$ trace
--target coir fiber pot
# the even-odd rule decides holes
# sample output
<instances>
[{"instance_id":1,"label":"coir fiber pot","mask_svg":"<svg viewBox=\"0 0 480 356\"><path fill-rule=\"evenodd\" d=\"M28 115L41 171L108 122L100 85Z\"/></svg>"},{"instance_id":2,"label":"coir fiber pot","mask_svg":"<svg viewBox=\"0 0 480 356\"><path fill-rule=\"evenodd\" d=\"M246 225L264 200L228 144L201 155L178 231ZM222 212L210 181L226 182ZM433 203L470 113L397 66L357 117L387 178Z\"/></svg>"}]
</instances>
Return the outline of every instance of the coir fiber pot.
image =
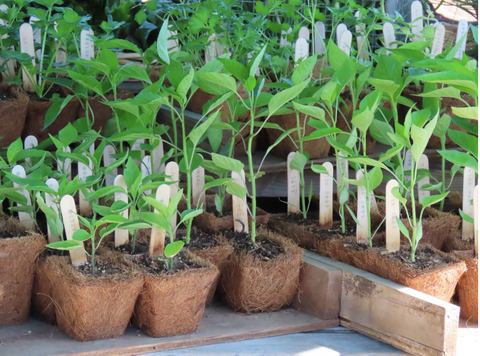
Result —
<instances>
[{"instance_id":1,"label":"coir fiber pot","mask_svg":"<svg viewBox=\"0 0 480 356\"><path fill-rule=\"evenodd\" d=\"M462 275L458 284L458 293L461 311L461 316L464 318L474 322L478 322L478 258L473 256L473 252L467 253L463 252L456 252L455 256L464 261L468 270Z\"/></svg>"},{"instance_id":2,"label":"coir fiber pot","mask_svg":"<svg viewBox=\"0 0 480 356\"><path fill-rule=\"evenodd\" d=\"M39 101L40 100L31 99L28 103L24 130L21 136L25 137L29 135L33 135L37 138L39 142L46 140L50 134L54 136L58 134L60 130L77 119L78 111L80 104L79 99L73 97L58 115L54 122L48 126L45 130L43 130L46 113L53 103L54 102L46 98ZM71 93L70 91L62 87L56 87L54 84L55 91L60 94L61 97L65 97Z\"/></svg>"},{"instance_id":3,"label":"coir fiber pot","mask_svg":"<svg viewBox=\"0 0 480 356\"><path fill-rule=\"evenodd\" d=\"M0 89L0 148L7 147L13 142L21 136L24 127L29 97L22 93L18 86L10 86L1 84Z\"/></svg>"},{"instance_id":4,"label":"coir fiber pot","mask_svg":"<svg viewBox=\"0 0 480 356\"><path fill-rule=\"evenodd\" d=\"M236 248L234 252L227 261L220 280L220 287L222 295L228 305L235 310L248 313L264 312L277 310L291 302L298 289L300 268L303 262L303 250L284 237L266 230L258 230L257 242L263 239L268 239L284 248L284 253L267 261L262 260Z\"/></svg>"},{"instance_id":5,"label":"coir fiber pot","mask_svg":"<svg viewBox=\"0 0 480 356\"><path fill-rule=\"evenodd\" d=\"M32 291L31 308L32 313L49 324L54 325L56 324L55 306L53 298L53 288L55 284L54 270L46 268L46 258L52 252L46 249L39 257L36 262L36 266Z\"/></svg>"},{"instance_id":6,"label":"coir fiber pot","mask_svg":"<svg viewBox=\"0 0 480 356\"><path fill-rule=\"evenodd\" d=\"M30 307L32 289L35 267L35 262L39 253L44 249L46 243L44 237L36 233L27 230L16 218L0 215L0 326L5 325L18 325L26 322Z\"/></svg>"},{"instance_id":7,"label":"coir fiber pot","mask_svg":"<svg viewBox=\"0 0 480 356\"><path fill-rule=\"evenodd\" d=\"M71 265L69 257L57 256L48 256L45 261L45 268L55 281L52 293L55 306L55 311L58 328L72 339L79 341L90 341L117 337L123 334L131 318L136 300L143 284L143 278L142 274L126 262L119 262L120 258L113 254L109 256L105 255L97 256L96 261L108 262L122 269L122 272L114 274L95 276L83 274L76 268Z\"/></svg>"},{"instance_id":8,"label":"coir fiber pot","mask_svg":"<svg viewBox=\"0 0 480 356\"><path fill-rule=\"evenodd\" d=\"M201 268L184 269L172 274L156 274L144 272L145 281L136 303L133 320L135 325L150 336L157 337L164 337L192 333L197 329L204 311L206 301L211 285L219 273L217 268L212 264L187 251L188 258L198 264Z\"/></svg>"}]
</instances>

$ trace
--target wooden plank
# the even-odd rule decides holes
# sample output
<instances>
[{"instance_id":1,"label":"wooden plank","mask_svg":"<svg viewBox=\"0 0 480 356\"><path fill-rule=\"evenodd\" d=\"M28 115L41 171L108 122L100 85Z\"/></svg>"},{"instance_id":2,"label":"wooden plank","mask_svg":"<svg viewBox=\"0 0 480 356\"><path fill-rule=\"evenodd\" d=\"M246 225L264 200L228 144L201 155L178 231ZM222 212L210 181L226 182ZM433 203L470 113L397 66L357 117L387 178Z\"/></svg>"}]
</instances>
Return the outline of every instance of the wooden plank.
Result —
<instances>
[{"instance_id":1,"label":"wooden plank","mask_svg":"<svg viewBox=\"0 0 480 356\"><path fill-rule=\"evenodd\" d=\"M341 324L394 346L402 350L418 355L455 355L459 317L459 307L442 301L431 296L400 285L359 269L319 255L313 252L305 251L306 256L337 268L343 270L343 278L340 315Z\"/></svg>"}]
</instances>

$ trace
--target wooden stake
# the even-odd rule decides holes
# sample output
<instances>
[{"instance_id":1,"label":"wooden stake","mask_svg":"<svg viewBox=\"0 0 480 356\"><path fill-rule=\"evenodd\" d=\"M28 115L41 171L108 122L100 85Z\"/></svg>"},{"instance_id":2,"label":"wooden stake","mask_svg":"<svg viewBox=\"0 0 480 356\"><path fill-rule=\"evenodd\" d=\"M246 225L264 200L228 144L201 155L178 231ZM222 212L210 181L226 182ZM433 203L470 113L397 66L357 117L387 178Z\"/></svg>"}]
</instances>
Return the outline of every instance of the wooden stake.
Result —
<instances>
[{"instance_id":1,"label":"wooden stake","mask_svg":"<svg viewBox=\"0 0 480 356\"><path fill-rule=\"evenodd\" d=\"M288 42L287 35L288 35L292 32L292 28L289 28L287 31L283 30L281 31L280 46L283 47L287 46L290 47L292 46L292 44L289 40Z\"/></svg>"},{"instance_id":2,"label":"wooden stake","mask_svg":"<svg viewBox=\"0 0 480 356\"><path fill-rule=\"evenodd\" d=\"M469 167L464 167L463 186L463 201L462 208L463 212L475 219L474 212L474 204L471 203L474 197L475 181L475 170ZM474 238L475 228L473 224L462 218L462 240L468 240Z\"/></svg>"},{"instance_id":3,"label":"wooden stake","mask_svg":"<svg viewBox=\"0 0 480 356\"><path fill-rule=\"evenodd\" d=\"M25 23L20 26L19 34L20 32L20 48L22 53L26 53L31 57L35 57L34 43L33 38L33 30L30 24ZM23 89L28 92L34 92L34 85L37 81L36 74L32 74L24 67L22 71ZM32 58L32 65L35 65L35 60L36 59Z\"/></svg>"},{"instance_id":4,"label":"wooden stake","mask_svg":"<svg viewBox=\"0 0 480 356\"><path fill-rule=\"evenodd\" d=\"M162 256L164 252L165 242L165 232L154 228L152 228L151 235L150 245L149 250L149 255L155 257ZM156 200L168 206L170 198L170 186L166 184L162 184L157 188L156 195ZM156 209L155 211L157 214L158 212Z\"/></svg>"},{"instance_id":5,"label":"wooden stake","mask_svg":"<svg viewBox=\"0 0 480 356\"><path fill-rule=\"evenodd\" d=\"M343 178L344 176L347 180L349 177L349 165L347 160L343 158L342 159L343 155L340 151L338 154L336 166L336 170L337 192L337 200L340 201L340 197L341 193L340 187L342 186ZM346 188L349 189L349 183L345 183ZM343 175L342 173L343 170Z\"/></svg>"},{"instance_id":6,"label":"wooden stake","mask_svg":"<svg viewBox=\"0 0 480 356\"><path fill-rule=\"evenodd\" d=\"M165 169L165 173L167 176L165 180L168 182L174 182L176 183L170 185L170 198L171 198L177 194L179 190L179 167L177 163L173 161L167 164ZM172 227L176 227L177 223L177 215L179 214L174 214L174 216L172 216Z\"/></svg>"},{"instance_id":7,"label":"wooden stake","mask_svg":"<svg viewBox=\"0 0 480 356\"><path fill-rule=\"evenodd\" d=\"M426 197L430 196L430 191L426 190L421 190L421 187L426 184L430 184L430 178L427 176L420 180L417 184L418 194L418 199L420 203L424 197ZM424 169L429 170L429 164L428 157L424 154L422 154L418 163L418 168L420 169Z\"/></svg>"},{"instance_id":8,"label":"wooden stake","mask_svg":"<svg viewBox=\"0 0 480 356\"><path fill-rule=\"evenodd\" d=\"M400 205L399 201L392 193L392 189L399 186L398 182L393 179L387 183L386 188L386 201L385 210L386 226L386 249L391 252L400 250L400 232L396 217L400 217Z\"/></svg>"},{"instance_id":9,"label":"wooden stake","mask_svg":"<svg viewBox=\"0 0 480 356\"><path fill-rule=\"evenodd\" d=\"M356 25L355 27L355 31L358 35L356 38L357 45L357 49L359 52L359 58L365 60L363 61L368 61L369 57L365 50L367 42L366 40L365 33L365 25L366 24L362 23L360 25ZM360 17L360 13L358 10L355 14L355 16L359 21Z\"/></svg>"},{"instance_id":10,"label":"wooden stake","mask_svg":"<svg viewBox=\"0 0 480 356\"><path fill-rule=\"evenodd\" d=\"M141 160L134 160L138 167L140 168L142 164L142 161L145 156L145 151L141 149L141 144L145 144L145 140L143 139L137 139L133 144L131 147L131 149L137 151L137 150L141 152Z\"/></svg>"},{"instance_id":11,"label":"wooden stake","mask_svg":"<svg viewBox=\"0 0 480 356\"><path fill-rule=\"evenodd\" d=\"M344 32L348 30L348 29L345 24L341 23L337 25L336 32L336 38L337 46L340 47L342 35Z\"/></svg>"},{"instance_id":12,"label":"wooden stake","mask_svg":"<svg viewBox=\"0 0 480 356\"><path fill-rule=\"evenodd\" d=\"M352 34L351 32L347 30L348 31L344 31L341 36L339 48L343 51L349 56L350 56L350 51L352 43Z\"/></svg>"},{"instance_id":13,"label":"wooden stake","mask_svg":"<svg viewBox=\"0 0 480 356\"><path fill-rule=\"evenodd\" d=\"M394 43L396 40L394 29L392 24L388 22L383 25L383 32L384 38L385 48L390 49L396 49L398 44ZM387 50L386 53L387 55L391 53L391 52Z\"/></svg>"},{"instance_id":14,"label":"wooden stake","mask_svg":"<svg viewBox=\"0 0 480 356\"><path fill-rule=\"evenodd\" d=\"M478 219L479 221L478 212L479 214L478 207L478 202L479 204L478 195L478 184L474 189L473 199L474 213L474 245L475 250L474 252L475 256L478 256L479 249L478 246Z\"/></svg>"},{"instance_id":15,"label":"wooden stake","mask_svg":"<svg viewBox=\"0 0 480 356\"><path fill-rule=\"evenodd\" d=\"M95 57L94 43L91 37L89 37L94 35L94 34L92 29L88 30L82 30L80 36L80 55L82 59L89 60Z\"/></svg>"},{"instance_id":16,"label":"wooden stake","mask_svg":"<svg viewBox=\"0 0 480 356\"><path fill-rule=\"evenodd\" d=\"M110 155L116 154L115 149L112 145L106 145L104 149L103 156L103 161L104 167L108 167L108 166L116 161L117 160ZM115 178L117 175L117 168L114 168L112 171L105 176L105 186L113 186L114 184Z\"/></svg>"},{"instance_id":17,"label":"wooden stake","mask_svg":"<svg viewBox=\"0 0 480 356\"><path fill-rule=\"evenodd\" d=\"M54 201L54 197L49 193L45 193L45 204L49 207L54 210L57 215L59 213L57 204ZM47 224L48 243L49 242L50 243L61 240L61 235L57 236L53 234L50 228L50 224ZM58 192L59 185L57 180L52 178L49 178L46 182L47 186L51 189L57 192Z\"/></svg>"},{"instance_id":18,"label":"wooden stake","mask_svg":"<svg viewBox=\"0 0 480 356\"><path fill-rule=\"evenodd\" d=\"M208 42L209 40L210 44L205 52L205 63L207 63L213 60L224 53L223 45L219 42L217 40L217 34L213 34L209 37Z\"/></svg>"},{"instance_id":19,"label":"wooden stake","mask_svg":"<svg viewBox=\"0 0 480 356\"><path fill-rule=\"evenodd\" d=\"M67 58L64 46L62 45L61 44L56 54L55 61L60 63L65 65ZM57 26L57 22L54 22L54 28L58 35ZM61 72L63 73L58 73L60 77L61 76L66 76L66 73ZM59 46L57 42L59 41L55 40L56 46Z\"/></svg>"},{"instance_id":20,"label":"wooden stake","mask_svg":"<svg viewBox=\"0 0 480 356\"><path fill-rule=\"evenodd\" d=\"M24 143L24 149L31 149L37 146L38 146L38 141L36 137L32 135L30 135L26 137ZM31 157L26 157L25 160L26 161L28 166L31 167L32 167L32 162Z\"/></svg>"},{"instance_id":21,"label":"wooden stake","mask_svg":"<svg viewBox=\"0 0 480 356\"><path fill-rule=\"evenodd\" d=\"M35 223L31 215L27 212L18 212L18 217L20 222L28 229L34 229ZM13 174L21 178L26 178L26 173L23 167L19 165L15 165L12 169L12 174ZM26 198L27 202L26 206L32 206L30 195L26 189L22 188L18 192ZM14 187L19 188L23 186L14 182L13 185ZM23 206L23 204L17 203L17 206Z\"/></svg>"},{"instance_id":22,"label":"wooden stake","mask_svg":"<svg viewBox=\"0 0 480 356\"><path fill-rule=\"evenodd\" d=\"M114 180L114 185L120 187L124 189L125 193L119 192L114 192L114 198L115 202L118 201L123 201L128 204L128 199L127 188L124 177L123 175L117 175ZM114 232L115 247L118 247L127 243L129 239L129 233L128 229L122 229L116 228ZM121 214L124 218L128 219L129 215L128 209L125 209Z\"/></svg>"},{"instance_id":23,"label":"wooden stake","mask_svg":"<svg viewBox=\"0 0 480 356\"><path fill-rule=\"evenodd\" d=\"M249 233L248 216L247 206L246 201L246 196L240 197L232 195L232 209L234 221L234 231L238 232L242 232ZM232 171L231 176L237 184L246 187L245 182L245 173L242 168L240 176L238 173Z\"/></svg>"},{"instance_id":24,"label":"wooden stake","mask_svg":"<svg viewBox=\"0 0 480 356\"><path fill-rule=\"evenodd\" d=\"M176 37L177 35L177 31L172 31L168 30L168 34L167 47L170 54L178 51L179 49L178 40L173 37Z\"/></svg>"},{"instance_id":25,"label":"wooden stake","mask_svg":"<svg viewBox=\"0 0 480 356\"><path fill-rule=\"evenodd\" d=\"M84 152L83 155L88 158L89 164L87 165L81 162L77 162L79 182L81 181L85 182L88 176L92 175L92 169L91 171L92 163L90 159ZM82 190L79 190L79 202L80 214L85 217L92 216L92 208L89 203L85 198L85 196Z\"/></svg>"},{"instance_id":26,"label":"wooden stake","mask_svg":"<svg viewBox=\"0 0 480 356\"><path fill-rule=\"evenodd\" d=\"M412 156L411 151L409 148L406 152L404 162L404 171L411 171L412 167Z\"/></svg>"},{"instance_id":27,"label":"wooden stake","mask_svg":"<svg viewBox=\"0 0 480 356\"><path fill-rule=\"evenodd\" d=\"M75 204L74 199L71 195L66 195L61 198L60 205L62 216L63 221L67 240L72 240L73 233L80 228L78 217L76 214L76 208ZM69 251L72 265L77 266L84 264L87 262L86 254L83 248L84 245L82 241L78 243L83 247Z\"/></svg>"},{"instance_id":28,"label":"wooden stake","mask_svg":"<svg viewBox=\"0 0 480 356\"><path fill-rule=\"evenodd\" d=\"M142 180L146 178L146 177L152 173L150 172L151 166L151 159L150 155L146 155L143 159L142 161L141 170L142 176ZM144 194L148 196L152 194L152 190L147 190L143 192L145 193Z\"/></svg>"},{"instance_id":29,"label":"wooden stake","mask_svg":"<svg viewBox=\"0 0 480 356\"><path fill-rule=\"evenodd\" d=\"M308 41L310 38L310 33L308 28L304 26L300 28L298 38L303 38Z\"/></svg>"},{"instance_id":30,"label":"wooden stake","mask_svg":"<svg viewBox=\"0 0 480 356\"><path fill-rule=\"evenodd\" d=\"M329 174L320 174L320 184L319 215L319 225L326 229L331 229L333 221L333 165L329 162L325 162L323 165Z\"/></svg>"},{"instance_id":31,"label":"wooden stake","mask_svg":"<svg viewBox=\"0 0 480 356\"><path fill-rule=\"evenodd\" d=\"M296 41L295 52L295 66L298 66L299 63L307 58L309 53L309 49L307 41L305 38L300 38Z\"/></svg>"},{"instance_id":32,"label":"wooden stake","mask_svg":"<svg viewBox=\"0 0 480 356\"><path fill-rule=\"evenodd\" d=\"M297 170L290 168L291 163L295 156L295 152L291 152L287 158L287 182L288 188L287 192L288 196L288 200L287 215L300 213L300 180L299 173Z\"/></svg>"},{"instance_id":33,"label":"wooden stake","mask_svg":"<svg viewBox=\"0 0 480 356\"><path fill-rule=\"evenodd\" d=\"M33 33L33 37L34 43L41 44L42 40L41 39L41 29L37 27ZM35 22L40 21L40 19L34 16L31 16L29 20L29 24L32 25L32 29ZM35 51L37 59L40 61L42 55L41 50L42 49L39 49ZM37 69L40 69L39 64L38 62L36 65Z\"/></svg>"},{"instance_id":34,"label":"wooden stake","mask_svg":"<svg viewBox=\"0 0 480 356\"><path fill-rule=\"evenodd\" d=\"M152 151L151 156L152 154L153 168L153 172L156 173L164 173L165 171L165 163L161 164L161 160L162 160L164 156L164 152L163 141L160 135L156 135L159 142L158 146Z\"/></svg>"},{"instance_id":35,"label":"wooden stake","mask_svg":"<svg viewBox=\"0 0 480 356\"><path fill-rule=\"evenodd\" d=\"M192 172L192 205L198 209L201 207L206 208L206 204L204 188L205 184L205 169L200 166Z\"/></svg>"},{"instance_id":36,"label":"wooden stake","mask_svg":"<svg viewBox=\"0 0 480 356\"><path fill-rule=\"evenodd\" d=\"M315 27L316 29L314 32L314 52L319 55L324 55L325 53L324 41L326 36L325 35L325 26L323 22L319 21L315 23Z\"/></svg>"},{"instance_id":37,"label":"wooden stake","mask_svg":"<svg viewBox=\"0 0 480 356\"><path fill-rule=\"evenodd\" d=\"M358 243L368 244L368 233L367 235L368 218L366 204L366 188L362 186L357 186L357 219L359 223L356 228L356 239ZM356 174L356 179L359 180L363 179L364 176L362 171L358 170Z\"/></svg>"},{"instance_id":38,"label":"wooden stake","mask_svg":"<svg viewBox=\"0 0 480 356\"><path fill-rule=\"evenodd\" d=\"M445 35L445 26L441 23L436 25L435 30L435 36L432 45L432 53L435 57L443 52L443 48Z\"/></svg>"},{"instance_id":39,"label":"wooden stake","mask_svg":"<svg viewBox=\"0 0 480 356\"><path fill-rule=\"evenodd\" d=\"M370 195L370 198L369 203L371 214L372 212L376 213L379 213L378 206L377 204L375 195L373 191L372 191Z\"/></svg>"},{"instance_id":40,"label":"wooden stake","mask_svg":"<svg viewBox=\"0 0 480 356\"><path fill-rule=\"evenodd\" d=\"M457 34L456 41L456 45L461 40L464 35L464 34L468 32L468 23L466 19L462 19L458 24ZM465 37L462 42L462 44L457 53L454 58L461 59L462 59L466 48L466 44L467 38Z\"/></svg>"},{"instance_id":41,"label":"wooden stake","mask_svg":"<svg viewBox=\"0 0 480 356\"><path fill-rule=\"evenodd\" d=\"M420 18L423 17L423 9L422 5L420 1L413 1L411 4L411 8L412 32L415 36L411 41L415 42L423 40L423 36L422 32L423 28L423 19Z\"/></svg>"}]
</instances>

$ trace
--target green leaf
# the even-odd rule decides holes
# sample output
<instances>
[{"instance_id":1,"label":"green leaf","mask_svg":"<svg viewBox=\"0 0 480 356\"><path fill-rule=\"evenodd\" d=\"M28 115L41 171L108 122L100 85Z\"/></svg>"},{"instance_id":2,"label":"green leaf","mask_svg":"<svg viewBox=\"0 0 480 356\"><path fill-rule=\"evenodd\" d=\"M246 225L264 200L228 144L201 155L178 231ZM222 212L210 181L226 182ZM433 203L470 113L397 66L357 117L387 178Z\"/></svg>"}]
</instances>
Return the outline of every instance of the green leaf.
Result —
<instances>
[{"instance_id":1,"label":"green leaf","mask_svg":"<svg viewBox=\"0 0 480 356\"><path fill-rule=\"evenodd\" d=\"M264 46L260 52L255 56L249 64L249 76L251 77L255 77L256 73L257 70L264 56L267 46Z\"/></svg>"},{"instance_id":2,"label":"green leaf","mask_svg":"<svg viewBox=\"0 0 480 356\"><path fill-rule=\"evenodd\" d=\"M424 197L421 202L422 206L425 207L430 206L439 202L443 200L447 197L450 192L446 192L441 194L429 196Z\"/></svg>"},{"instance_id":3,"label":"green leaf","mask_svg":"<svg viewBox=\"0 0 480 356\"><path fill-rule=\"evenodd\" d=\"M60 241L47 244L46 247L58 250L72 250L76 249L81 248L81 247L80 243L74 240L66 240L64 241Z\"/></svg>"},{"instance_id":4,"label":"green leaf","mask_svg":"<svg viewBox=\"0 0 480 356\"><path fill-rule=\"evenodd\" d=\"M11 144L10 145L7 150L7 158L9 163L12 164L16 162L15 159L16 155L23 149L23 144L21 138L19 138L16 140Z\"/></svg>"},{"instance_id":5,"label":"green leaf","mask_svg":"<svg viewBox=\"0 0 480 356\"><path fill-rule=\"evenodd\" d=\"M124 65L119 69L118 74L119 75L126 78L139 80L147 83L152 84L152 83L146 70L137 66L132 63L131 63Z\"/></svg>"},{"instance_id":6,"label":"green leaf","mask_svg":"<svg viewBox=\"0 0 480 356\"><path fill-rule=\"evenodd\" d=\"M299 96L301 92L302 92L309 82L310 81L305 81L301 83L290 88L284 90L278 93L272 97L268 105L269 113L269 117L275 114L275 112L288 102L295 98Z\"/></svg>"},{"instance_id":7,"label":"green leaf","mask_svg":"<svg viewBox=\"0 0 480 356\"><path fill-rule=\"evenodd\" d=\"M474 156L478 161L478 138L470 134L460 131L450 129L448 132L448 136L456 143Z\"/></svg>"},{"instance_id":8,"label":"green leaf","mask_svg":"<svg viewBox=\"0 0 480 356\"><path fill-rule=\"evenodd\" d=\"M449 128L451 122L451 118L449 115L443 114L439 119L435 128L433 132L433 135L440 138L445 137L446 134Z\"/></svg>"},{"instance_id":9,"label":"green leaf","mask_svg":"<svg viewBox=\"0 0 480 356\"><path fill-rule=\"evenodd\" d=\"M54 100L48 109L45 115L44 124L44 126L42 130L44 130L51 125L66 106L71 100L74 96L72 95L68 95L68 96L59 100Z\"/></svg>"},{"instance_id":10,"label":"green leaf","mask_svg":"<svg viewBox=\"0 0 480 356\"><path fill-rule=\"evenodd\" d=\"M454 150L442 150L438 151L442 157L451 162L458 165L463 166L469 167L474 169L477 174L478 172L478 161L471 155L467 153Z\"/></svg>"},{"instance_id":11,"label":"green leaf","mask_svg":"<svg viewBox=\"0 0 480 356\"><path fill-rule=\"evenodd\" d=\"M472 224L474 224L474 219L467 214L461 209L459 209L459 213L463 220L464 220Z\"/></svg>"},{"instance_id":12,"label":"green leaf","mask_svg":"<svg viewBox=\"0 0 480 356\"><path fill-rule=\"evenodd\" d=\"M452 107L452 113L457 116L463 118L475 120L478 120L478 107Z\"/></svg>"},{"instance_id":13,"label":"green leaf","mask_svg":"<svg viewBox=\"0 0 480 356\"><path fill-rule=\"evenodd\" d=\"M314 172L320 174L328 174L328 170L322 165L316 165L312 164L311 169Z\"/></svg>"},{"instance_id":14,"label":"green leaf","mask_svg":"<svg viewBox=\"0 0 480 356\"><path fill-rule=\"evenodd\" d=\"M438 118L438 114L423 128L422 128L414 124L412 124L411 132L411 136L413 143L411 147L412 157L417 163L425 150L429 140L436 126Z\"/></svg>"},{"instance_id":15,"label":"green leaf","mask_svg":"<svg viewBox=\"0 0 480 356\"><path fill-rule=\"evenodd\" d=\"M178 254L183 247L185 243L184 242L179 240L168 244L165 246L164 253L165 257L169 258L173 258L174 256Z\"/></svg>"},{"instance_id":16,"label":"green leaf","mask_svg":"<svg viewBox=\"0 0 480 356\"><path fill-rule=\"evenodd\" d=\"M374 168L368 172L366 178L368 182L368 187L370 192L377 188L382 182L383 180L383 173L381 168L377 167Z\"/></svg>"},{"instance_id":17,"label":"green leaf","mask_svg":"<svg viewBox=\"0 0 480 356\"><path fill-rule=\"evenodd\" d=\"M196 75L199 80L199 87L203 90L211 94L218 95L222 95L229 91L233 92L237 92L237 85L235 80L232 76L222 73L211 73L197 72Z\"/></svg>"},{"instance_id":18,"label":"green leaf","mask_svg":"<svg viewBox=\"0 0 480 356\"><path fill-rule=\"evenodd\" d=\"M325 111L322 109L318 107L314 106L309 106L300 104L294 101L293 100L293 105L295 109L301 113L319 120L325 121Z\"/></svg>"},{"instance_id":19,"label":"green leaf","mask_svg":"<svg viewBox=\"0 0 480 356\"><path fill-rule=\"evenodd\" d=\"M390 97L394 97L394 96L396 92L400 87L400 85L390 80L381 79L377 78L369 78L368 82L376 88L376 89L381 90L388 94Z\"/></svg>"},{"instance_id":20,"label":"green leaf","mask_svg":"<svg viewBox=\"0 0 480 356\"><path fill-rule=\"evenodd\" d=\"M234 195L243 199L246 197L247 193L247 189L244 187L235 182L232 181L228 183L227 186L226 190L228 194Z\"/></svg>"},{"instance_id":21,"label":"green leaf","mask_svg":"<svg viewBox=\"0 0 480 356\"><path fill-rule=\"evenodd\" d=\"M461 91L455 88L450 86L446 86L446 87L439 89L434 90L418 94L415 96L424 97L439 98L446 97L450 97L454 98L461 99L461 94L460 96Z\"/></svg>"},{"instance_id":22,"label":"green leaf","mask_svg":"<svg viewBox=\"0 0 480 356\"><path fill-rule=\"evenodd\" d=\"M401 219L397 216L395 216L396 221L399 228L403 235L409 239L410 241L409 232L407 228L406 228Z\"/></svg>"},{"instance_id":23,"label":"green leaf","mask_svg":"<svg viewBox=\"0 0 480 356\"><path fill-rule=\"evenodd\" d=\"M300 172L303 172L306 162L307 164L308 159L305 155L297 151L294 156L294 157L290 163L290 168L296 170Z\"/></svg>"},{"instance_id":24,"label":"green leaf","mask_svg":"<svg viewBox=\"0 0 480 356\"><path fill-rule=\"evenodd\" d=\"M390 124L387 123L387 122L374 119L371 123L369 129L369 131L373 138L380 143L387 145L392 146L394 145L393 141L388 134L389 132L393 134L393 129Z\"/></svg>"},{"instance_id":25,"label":"green leaf","mask_svg":"<svg viewBox=\"0 0 480 356\"><path fill-rule=\"evenodd\" d=\"M227 72L234 76L241 82L243 83L248 79L249 75L248 69L242 64L235 60L229 59L220 58L219 60L222 62Z\"/></svg>"},{"instance_id":26,"label":"green leaf","mask_svg":"<svg viewBox=\"0 0 480 356\"><path fill-rule=\"evenodd\" d=\"M184 100L186 100L187 95L190 88L191 87L194 76L194 70L192 67L189 72L180 82L176 90L178 95Z\"/></svg>"},{"instance_id":27,"label":"green leaf","mask_svg":"<svg viewBox=\"0 0 480 356\"><path fill-rule=\"evenodd\" d=\"M76 140L78 136L78 133L71 123L68 123L64 128L59 131L59 140L62 144L64 146L68 146Z\"/></svg>"},{"instance_id":28,"label":"green leaf","mask_svg":"<svg viewBox=\"0 0 480 356\"><path fill-rule=\"evenodd\" d=\"M314 68L317 62L317 55L313 55L302 61L294 70L292 76L292 81L294 85L297 85L301 83L311 75Z\"/></svg>"},{"instance_id":29,"label":"green leaf","mask_svg":"<svg viewBox=\"0 0 480 356\"><path fill-rule=\"evenodd\" d=\"M183 222L191 220L195 217L203 213L203 210L199 209L196 210L192 209L187 209L182 212L180 218L180 222Z\"/></svg>"},{"instance_id":30,"label":"green leaf","mask_svg":"<svg viewBox=\"0 0 480 356\"><path fill-rule=\"evenodd\" d=\"M90 239L91 235L90 233L85 230L81 229L77 229L74 233L73 232L72 239L79 242L87 241L86 240Z\"/></svg>"},{"instance_id":31,"label":"green leaf","mask_svg":"<svg viewBox=\"0 0 480 356\"><path fill-rule=\"evenodd\" d=\"M219 168L223 169L227 171L233 171L239 174L244 167L244 164L238 160L228 157L214 153L211 153L212 160L215 165Z\"/></svg>"},{"instance_id":32,"label":"green leaf","mask_svg":"<svg viewBox=\"0 0 480 356\"><path fill-rule=\"evenodd\" d=\"M143 53L142 52L136 45L131 42L127 40L121 39L112 39L110 40L104 40L96 41L96 45L101 48L106 47L104 48L115 49L121 49L133 51L141 55Z\"/></svg>"},{"instance_id":33,"label":"green leaf","mask_svg":"<svg viewBox=\"0 0 480 356\"><path fill-rule=\"evenodd\" d=\"M216 111L209 116L207 120L192 130L188 135L189 140L191 141L194 147L196 147L198 143L199 143L201 139L207 131L210 126L217 117L219 115L219 111Z\"/></svg>"},{"instance_id":34,"label":"green leaf","mask_svg":"<svg viewBox=\"0 0 480 356\"><path fill-rule=\"evenodd\" d=\"M163 23L158 36L157 39L157 53L161 60L168 65L169 63L170 65L170 60L168 50L168 19L166 19Z\"/></svg>"},{"instance_id":35,"label":"green leaf","mask_svg":"<svg viewBox=\"0 0 480 356\"><path fill-rule=\"evenodd\" d=\"M168 216L168 208L164 203L159 201L154 198L150 197L143 197L144 200L151 206L158 211L159 214L164 216L166 219Z\"/></svg>"},{"instance_id":36,"label":"green leaf","mask_svg":"<svg viewBox=\"0 0 480 356\"><path fill-rule=\"evenodd\" d=\"M364 164L375 167L384 168L382 169L387 169L387 167L382 163L378 161L373 159L366 156L354 156L350 157L345 157L347 160L355 163Z\"/></svg>"},{"instance_id":37,"label":"green leaf","mask_svg":"<svg viewBox=\"0 0 480 356\"><path fill-rule=\"evenodd\" d=\"M466 92L473 95L478 95L478 91L477 84L467 75L460 73L452 71L444 71L442 72L429 73L417 76L414 78L416 79L427 82L446 84L453 86L453 87Z\"/></svg>"}]
</instances>

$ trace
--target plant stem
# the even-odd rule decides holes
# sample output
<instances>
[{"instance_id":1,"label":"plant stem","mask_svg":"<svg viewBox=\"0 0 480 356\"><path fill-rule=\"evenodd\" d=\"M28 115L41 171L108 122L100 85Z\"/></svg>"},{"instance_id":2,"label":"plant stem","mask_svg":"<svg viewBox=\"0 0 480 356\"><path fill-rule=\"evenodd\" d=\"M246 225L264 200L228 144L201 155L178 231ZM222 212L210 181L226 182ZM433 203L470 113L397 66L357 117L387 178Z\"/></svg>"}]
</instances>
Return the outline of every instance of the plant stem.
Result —
<instances>
[{"instance_id":1,"label":"plant stem","mask_svg":"<svg viewBox=\"0 0 480 356\"><path fill-rule=\"evenodd\" d=\"M178 144L177 131L176 120L175 118L173 104L174 100L172 97L171 104L171 111L170 109L172 124L173 131L174 147L174 158L176 163L178 164L179 161L178 156Z\"/></svg>"},{"instance_id":2,"label":"plant stem","mask_svg":"<svg viewBox=\"0 0 480 356\"><path fill-rule=\"evenodd\" d=\"M446 189L445 182L445 174L446 166L445 168L446 161L444 157L442 155L442 175L441 190L441 194L445 193ZM447 149L445 147L445 140L446 142L445 136L440 138L441 142L441 149L443 150ZM442 199L439 209L441 211L443 211L445 199Z\"/></svg>"},{"instance_id":3,"label":"plant stem","mask_svg":"<svg viewBox=\"0 0 480 356\"><path fill-rule=\"evenodd\" d=\"M187 192L186 197L187 209L191 209L192 205L191 204L192 183L191 170L191 163L193 159L194 151L190 158L187 147L187 136L185 124L185 119L184 114L185 108L182 104L181 111L182 135L183 151L184 157L186 164L187 186ZM186 236L185 241L188 245L190 242L192 223L192 219L190 219L185 222L186 224Z\"/></svg>"},{"instance_id":4,"label":"plant stem","mask_svg":"<svg viewBox=\"0 0 480 356\"><path fill-rule=\"evenodd\" d=\"M254 135L254 131L255 111L254 109L255 105L252 99L252 106L250 110L250 134L248 140L248 145L247 152L250 175L251 185L252 195L251 193L252 208L251 215L252 213L251 226L251 239L254 244L256 240L256 223L255 225L256 219L256 184L255 173L253 167L253 159L252 146ZM250 92L250 97L253 98L253 94L252 96Z\"/></svg>"}]
</instances>

